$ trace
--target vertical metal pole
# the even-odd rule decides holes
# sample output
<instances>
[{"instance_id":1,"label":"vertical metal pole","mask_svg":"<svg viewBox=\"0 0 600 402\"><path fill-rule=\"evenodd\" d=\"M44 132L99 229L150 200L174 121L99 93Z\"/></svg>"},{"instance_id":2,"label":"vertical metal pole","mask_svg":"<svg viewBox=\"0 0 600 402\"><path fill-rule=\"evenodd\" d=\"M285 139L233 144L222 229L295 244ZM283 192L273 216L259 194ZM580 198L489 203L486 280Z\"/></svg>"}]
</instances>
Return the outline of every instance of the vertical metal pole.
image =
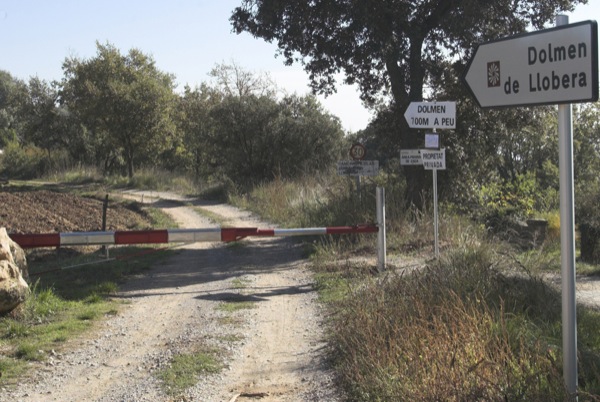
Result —
<instances>
[{"instance_id":1,"label":"vertical metal pole","mask_svg":"<svg viewBox=\"0 0 600 402\"><path fill-rule=\"evenodd\" d=\"M439 241L438 228L439 230L438 223L438 209L437 174L437 169L433 169L433 185L434 219L434 244L435 258L438 259L439 257Z\"/></svg>"},{"instance_id":2,"label":"vertical metal pole","mask_svg":"<svg viewBox=\"0 0 600 402\"><path fill-rule=\"evenodd\" d=\"M438 194L437 189L438 191L437 180L437 169L433 169L433 193L434 215L434 248L435 258L438 259L439 257L439 231L438 233L439 228L438 221ZM433 130L434 134L436 131L434 128Z\"/></svg>"},{"instance_id":3,"label":"vertical metal pole","mask_svg":"<svg viewBox=\"0 0 600 402\"><path fill-rule=\"evenodd\" d=\"M110 195L106 194L103 204L102 219L102 231L106 233L107 217L107 212L108 206L109 196ZM102 247L106 258L107 260L109 257L109 253L108 246L106 245Z\"/></svg>"},{"instance_id":4,"label":"vertical metal pole","mask_svg":"<svg viewBox=\"0 0 600 402\"><path fill-rule=\"evenodd\" d=\"M571 400L577 400L577 337L576 304L575 243L574 192L572 121L572 104L558 105L559 157L560 206L561 258L562 292L562 323L563 345L563 373L565 384ZM567 25L569 18L563 14L556 17L556 26Z\"/></svg>"},{"instance_id":5,"label":"vertical metal pole","mask_svg":"<svg viewBox=\"0 0 600 402\"><path fill-rule=\"evenodd\" d=\"M385 270L386 264L386 239L385 216L385 189L381 187L376 187L376 192L377 223L379 228L378 235L378 271L381 272Z\"/></svg>"}]
</instances>

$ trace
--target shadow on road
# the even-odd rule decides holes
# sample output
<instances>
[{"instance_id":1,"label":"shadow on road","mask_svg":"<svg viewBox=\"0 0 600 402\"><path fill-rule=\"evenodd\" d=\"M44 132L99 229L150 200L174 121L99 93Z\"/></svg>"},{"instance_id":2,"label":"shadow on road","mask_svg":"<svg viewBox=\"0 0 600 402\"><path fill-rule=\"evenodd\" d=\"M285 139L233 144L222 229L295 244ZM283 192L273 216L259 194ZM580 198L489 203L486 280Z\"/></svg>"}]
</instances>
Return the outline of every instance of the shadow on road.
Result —
<instances>
[{"instance_id":1,"label":"shadow on road","mask_svg":"<svg viewBox=\"0 0 600 402\"><path fill-rule=\"evenodd\" d=\"M304 261L301 244L293 239L262 239L258 240L238 242L233 245L220 243L214 246L206 248L193 248L193 245L179 251L178 254L157 265L141 277L127 281L122 287L120 294L122 298L144 297L160 294L172 293L175 288L179 294L185 292L185 287L201 283L206 283L227 280L245 275L278 272L284 272L295 268ZM288 289L271 289L265 292L253 294L257 297L267 297L271 295L302 292L308 290L293 287ZM217 295L197 296L215 299L219 297L226 298L226 294Z\"/></svg>"},{"instance_id":2,"label":"shadow on road","mask_svg":"<svg viewBox=\"0 0 600 402\"><path fill-rule=\"evenodd\" d=\"M196 296L197 299L213 301L234 302L240 302L249 301L253 302L262 301L267 301L270 297L285 295L296 295L315 291L311 285L304 285L302 286L291 286L272 288L267 291L256 293L254 291L261 288L250 287L242 289L244 293L228 292L212 293Z\"/></svg>"}]
</instances>

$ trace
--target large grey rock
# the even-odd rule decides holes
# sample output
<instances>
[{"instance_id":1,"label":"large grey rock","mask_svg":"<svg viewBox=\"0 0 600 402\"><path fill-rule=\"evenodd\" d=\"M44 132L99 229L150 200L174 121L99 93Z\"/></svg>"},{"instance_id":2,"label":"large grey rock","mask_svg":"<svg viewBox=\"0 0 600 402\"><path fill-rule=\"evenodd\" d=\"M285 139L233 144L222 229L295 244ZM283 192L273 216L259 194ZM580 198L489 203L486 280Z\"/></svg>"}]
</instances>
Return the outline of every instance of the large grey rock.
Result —
<instances>
[{"instance_id":1,"label":"large grey rock","mask_svg":"<svg viewBox=\"0 0 600 402\"><path fill-rule=\"evenodd\" d=\"M28 269L24 252L8 235L5 228L0 228L0 314L10 312L24 302L29 294L29 288L27 283L24 278L28 278Z\"/></svg>"}]
</instances>

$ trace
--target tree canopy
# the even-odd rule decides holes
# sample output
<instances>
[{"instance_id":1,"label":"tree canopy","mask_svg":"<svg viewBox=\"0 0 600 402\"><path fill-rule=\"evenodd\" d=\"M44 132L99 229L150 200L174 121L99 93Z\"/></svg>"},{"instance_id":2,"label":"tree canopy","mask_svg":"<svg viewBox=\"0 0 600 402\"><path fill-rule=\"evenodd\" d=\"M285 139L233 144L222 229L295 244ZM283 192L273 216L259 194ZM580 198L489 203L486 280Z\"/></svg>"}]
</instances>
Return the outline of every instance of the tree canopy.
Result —
<instances>
[{"instance_id":1,"label":"tree canopy","mask_svg":"<svg viewBox=\"0 0 600 402\"><path fill-rule=\"evenodd\" d=\"M422 99L424 85L431 76L440 76L439 61L465 56L480 42L511 34L523 32L529 25L539 29L553 19L557 12L572 10L575 4L586 0L384 0L373 2L350 0L333 0L300 2L289 0L243 0L242 5L234 10L231 20L236 33L246 31L269 42L276 42L287 63L302 62L310 76L313 88L318 92L329 93L335 90L335 74L343 71L347 84L358 83L364 100L372 101L381 92L391 91L394 100L399 106Z\"/></svg>"},{"instance_id":2,"label":"tree canopy","mask_svg":"<svg viewBox=\"0 0 600 402\"><path fill-rule=\"evenodd\" d=\"M336 75L342 71L346 83L358 85L363 100L373 105L379 96L391 100L396 113L403 113L410 102L423 100L425 96L436 94L432 84L441 84L446 79L456 79L460 71L448 75L449 66L461 70L477 43L525 31L527 27L541 28L553 19L558 12L572 10L575 4L588 2L584 0L384 0L376 1L342 0L328 0L299 2L290 0L245 0L232 12L231 21L236 33L247 32L258 38L276 43L287 64L300 62L309 74L313 90L319 93L329 94L335 91ZM423 170L407 167L408 192L412 203L418 203L423 187ZM400 118L400 144L403 149L417 148L421 141Z\"/></svg>"},{"instance_id":3,"label":"tree canopy","mask_svg":"<svg viewBox=\"0 0 600 402\"><path fill-rule=\"evenodd\" d=\"M212 70L213 86L194 91L186 91L187 106L196 105L196 119L192 118L193 126L187 126L195 132L196 139L191 142L198 145L196 155L202 155L207 172L226 176L238 184L246 185L278 177L296 177L303 174L325 171L340 158L343 133L339 120L325 112L314 96L279 95L276 87L267 75L253 74L234 64L230 65L218 65Z\"/></svg>"},{"instance_id":4,"label":"tree canopy","mask_svg":"<svg viewBox=\"0 0 600 402\"><path fill-rule=\"evenodd\" d=\"M136 49L131 49L127 55L122 55L114 46L97 43L97 57L87 60L68 58L63 65L65 76L62 84L61 101L72 112L76 114L96 140L96 145L104 150L103 154L106 159L116 155L124 158L129 177L133 177L135 164L141 159L147 160L160 153L168 145L167 141L173 130L171 116L174 103L173 76L157 69L153 59Z\"/></svg>"}]
</instances>

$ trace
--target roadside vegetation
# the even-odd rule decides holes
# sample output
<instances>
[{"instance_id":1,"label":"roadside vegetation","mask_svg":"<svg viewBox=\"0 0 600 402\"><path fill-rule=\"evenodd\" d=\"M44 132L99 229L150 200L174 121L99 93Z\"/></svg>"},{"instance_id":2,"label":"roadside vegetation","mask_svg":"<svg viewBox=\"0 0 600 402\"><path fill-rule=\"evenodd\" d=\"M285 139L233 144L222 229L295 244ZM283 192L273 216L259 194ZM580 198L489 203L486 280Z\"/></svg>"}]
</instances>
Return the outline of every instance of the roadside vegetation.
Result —
<instances>
[{"instance_id":1,"label":"roadside vegetation","mask_svg":"<svg viewBox=\"0 0 600 402\"><path fill-rule=\"evenodd\" d=\"M370 401L411 400L561 401L566 399L562 369L561 299L559 289L543 279L544 273L560 274L560 246L554 222L549 225L545 240L534 245L508 231L496 233L480 221L455 212L455 207L443 205L440 226L442 250L440 260L433 259L433 233L432 218L430 212L411 212L394 203L388 192L388 267L384 273L376 273L376 245L374 237L317 239L310 245L317 290L330 311L328 321L331 358L350 400ZM365 185L361 203L352 188L352 179L330 178L308 179L297 187L291 182L272 182L235 201L279 223L316 225L357 223L356 216L372 222L375 218L374 183ZM600 311L578 306L579 400L600 400ZM598 275L598 265L589 262L579 274ZM327 219L321 220L320 209L327 212ZM297 221L300 214L309 221ZM491 205L487 214L496 214Z\"/></svg>"},{"instance_id":2,"label":"roadside vegetation","mask_svg":"<svg viewBox=\"0 0 600 402\"><path fill-rule=\"evenodd\" d=\"M166 394L172 396L176 396L186 389L195 385L198 380L198 376L217 373L223 368L219 356L220 350L198 350L187 353L175 355L168 366L158 371L157 376L160 379Z\"/></svg>"}]
</instances>

